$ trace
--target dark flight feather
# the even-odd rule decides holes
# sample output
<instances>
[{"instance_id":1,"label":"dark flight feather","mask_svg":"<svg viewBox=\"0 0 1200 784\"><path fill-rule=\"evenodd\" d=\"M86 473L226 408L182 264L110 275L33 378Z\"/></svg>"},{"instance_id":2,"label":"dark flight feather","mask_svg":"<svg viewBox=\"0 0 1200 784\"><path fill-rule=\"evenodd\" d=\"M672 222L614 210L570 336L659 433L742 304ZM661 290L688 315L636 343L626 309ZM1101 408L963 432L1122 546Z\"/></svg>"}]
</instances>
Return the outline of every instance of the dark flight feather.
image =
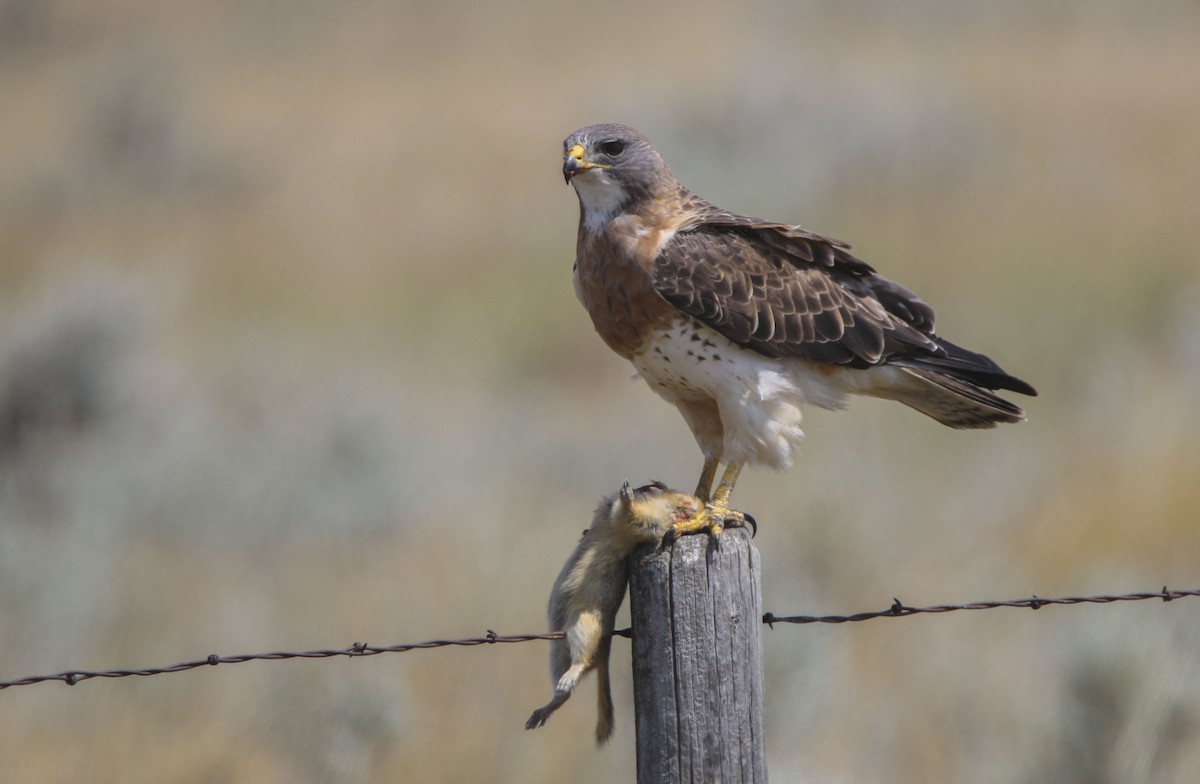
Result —
<instances>
[{"instance_id":1,"label":"dark flight feather","mask_svg":"<svg viewBox=\"0 0 1200 784\"><path fill-rule=\"evenodd\" d=\"M935 314L927 304L903 286L878 275L870 265L851 255L849 244L792 226L759 220L726 212L688 193L683 203L696 217L677 232L661 250L654 264L654 287L669 303L735 342L770 358L801 357L860 369L885 364L907 368L924 378L943 376L966 383L940 385L975 400L972 389L985 396L987 404L1021 410L981 390L1005 389L1029 395L1037 394L1029 384L1005 373L992 359L949 342L934 334Z\"/></svg>"}]
</instances>

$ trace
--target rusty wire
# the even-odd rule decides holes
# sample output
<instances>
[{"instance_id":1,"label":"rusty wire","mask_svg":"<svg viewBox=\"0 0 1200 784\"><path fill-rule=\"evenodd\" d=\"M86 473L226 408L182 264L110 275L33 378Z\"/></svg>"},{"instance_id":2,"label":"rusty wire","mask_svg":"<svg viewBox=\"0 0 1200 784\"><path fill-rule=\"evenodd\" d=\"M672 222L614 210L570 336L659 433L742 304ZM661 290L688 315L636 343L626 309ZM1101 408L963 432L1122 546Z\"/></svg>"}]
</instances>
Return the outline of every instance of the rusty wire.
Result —
<instances>
[{"instance_id":1,"label":"rusty wire","mask_svg":"<svg viewBox=\"0 0 1200 784\"><path fill-rule=\"evenodd\" d=\"M52 681L60 681L70 685L94 678L109 678L140 677L186 671L202 667L259 660L272 661L288 659L318 659L338 657L359 657L453 646L473 646L564 639L563 633L501 635L489 629L483 637L431 640L422 642L380 646L357 642L347 648L315 650L296 652L277 652L222 656L211 654L206 657L162 667L139 669L119 669L96 671L71 670L51 675L33 676L0 682L0 690ZM1047 598L1034 596L1024 599L915 607L906 606L897 598L887 610L844 615L808 616L778 616L767 611L761 620L773 628L776 623L801 624L823 623L834 624L857 622L888 617L906 617L919 614L934 614L965 610L979 610L1006 607L1037 609L1050 605L1102 604L1159 599L1166 602L1185 597L1200 596L1200 589L1172 590L1164 586L1161 591L1118 595L1078 596ZM613 631L613 636L632 637L630 628Z\"/></svg>"}]
</instances>

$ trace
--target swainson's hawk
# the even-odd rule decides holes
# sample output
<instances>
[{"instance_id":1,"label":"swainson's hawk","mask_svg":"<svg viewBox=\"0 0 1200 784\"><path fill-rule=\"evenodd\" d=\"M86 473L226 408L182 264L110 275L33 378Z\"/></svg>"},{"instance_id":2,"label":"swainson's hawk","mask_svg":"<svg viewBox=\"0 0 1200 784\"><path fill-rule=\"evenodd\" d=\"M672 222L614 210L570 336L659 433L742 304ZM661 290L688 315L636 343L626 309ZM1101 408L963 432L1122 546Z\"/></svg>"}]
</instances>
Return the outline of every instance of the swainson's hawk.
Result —
<instances>
[{"instance_id":1,"label":"swainson's hawk","mask_svg":"<svg viewBox=\"0 0 1200 784\"><path fill-rule=\"evenodd\" d=\"M1025 419L1023 409L991 392L1002 389L1035 396L1034 387L1006 373L988 357L959 347L934 333L934 312L925 302L850 253L850 245L796 226L738 215L719 208L682 187L647 138L627 125L605 124L581 128L564 141L564 177L577 191L581 209L574 274L575 291L607 345L630 362L652 389L679 409L705 456L696 495L709 503L700 517L679 531L713 527L718 532L739 472L745 463L789 467L801 439L801 404L841 409L850 393L897 400L953 428L984 428ZM715 493L711 489L720 463L728 464Z\"/></svg>"}]
</instances>

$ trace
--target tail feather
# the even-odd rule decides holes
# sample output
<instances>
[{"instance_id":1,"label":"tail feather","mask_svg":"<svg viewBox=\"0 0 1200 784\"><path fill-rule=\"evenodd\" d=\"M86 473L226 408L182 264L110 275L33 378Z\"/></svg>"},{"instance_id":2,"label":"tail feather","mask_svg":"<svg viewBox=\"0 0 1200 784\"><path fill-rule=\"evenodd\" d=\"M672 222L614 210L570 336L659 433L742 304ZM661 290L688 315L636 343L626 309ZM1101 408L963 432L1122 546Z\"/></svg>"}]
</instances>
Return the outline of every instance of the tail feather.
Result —
<instances>
[{"instance_id":1,"label":"tail feather","mask_svg":"<svg viewBox=\"0 0 1200 784\"><path fill-rule=\"evenodd\" d=\"M886 363L909 369L931 371L943 377L947 376L966 382L974 387L989 390L1007 390L1034 397L1038 394L1030 384L1005 372L1000 366L987 356L961 347L941 337L934 337L944 354L936 354L924 352L898 355L888 359Z\"/></svg>"},{"instance_id":2,"label":"tail feather","mask_svg":"<svg viewBox=\"0 0 1200 784\"><path fill-rule=\"evenodd\" d=\"M1024 411L1018 406L967 380L934 370L904 367L904 371L912 377L915 383L893 391L894 399L919 411L950 427L962 429L980 429L991 428L1001 423L1013 423L1026 420Z\"/></svg>"},{"instance_id":3,"label":"tail feather","mask_svg":"<svg viewBox=\"0 0 1200 784\"><path fill-rule=\"evenodd\" d=\"M1008 374L996 363L985 355L968 350L939 337L933 337L941 351L925 351L896 355L887 359L886 364L902 370L911 380L890 390L887 395L953 428L990 428L1002 423L1023 421L1026 417L1020 407L994 394L991 390L1006 390L1032 396L1038 392L1026 382Z\"/></svg>"}]
</instances>

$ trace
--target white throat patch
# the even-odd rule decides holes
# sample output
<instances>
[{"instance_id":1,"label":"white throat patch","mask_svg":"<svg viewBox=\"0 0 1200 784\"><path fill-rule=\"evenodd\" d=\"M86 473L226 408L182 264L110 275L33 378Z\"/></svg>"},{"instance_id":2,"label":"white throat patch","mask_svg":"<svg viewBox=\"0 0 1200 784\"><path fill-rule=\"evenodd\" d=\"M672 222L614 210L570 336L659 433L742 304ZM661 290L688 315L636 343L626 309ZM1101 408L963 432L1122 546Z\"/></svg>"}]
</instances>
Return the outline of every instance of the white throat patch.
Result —
<instances>
[{"instance_id":1,"label":"white throat patch","mask_svg":"<svg viewBox=\"0 0 1200 784\"><path fill-rule=\"evenodd\" d=\"M622 187L603 169L592 169L575 176L571 181L581 201L584 227L591 232L598 232L620 213L622 206L626 199L626 194Z\"/></svg>"}]
</instances>

